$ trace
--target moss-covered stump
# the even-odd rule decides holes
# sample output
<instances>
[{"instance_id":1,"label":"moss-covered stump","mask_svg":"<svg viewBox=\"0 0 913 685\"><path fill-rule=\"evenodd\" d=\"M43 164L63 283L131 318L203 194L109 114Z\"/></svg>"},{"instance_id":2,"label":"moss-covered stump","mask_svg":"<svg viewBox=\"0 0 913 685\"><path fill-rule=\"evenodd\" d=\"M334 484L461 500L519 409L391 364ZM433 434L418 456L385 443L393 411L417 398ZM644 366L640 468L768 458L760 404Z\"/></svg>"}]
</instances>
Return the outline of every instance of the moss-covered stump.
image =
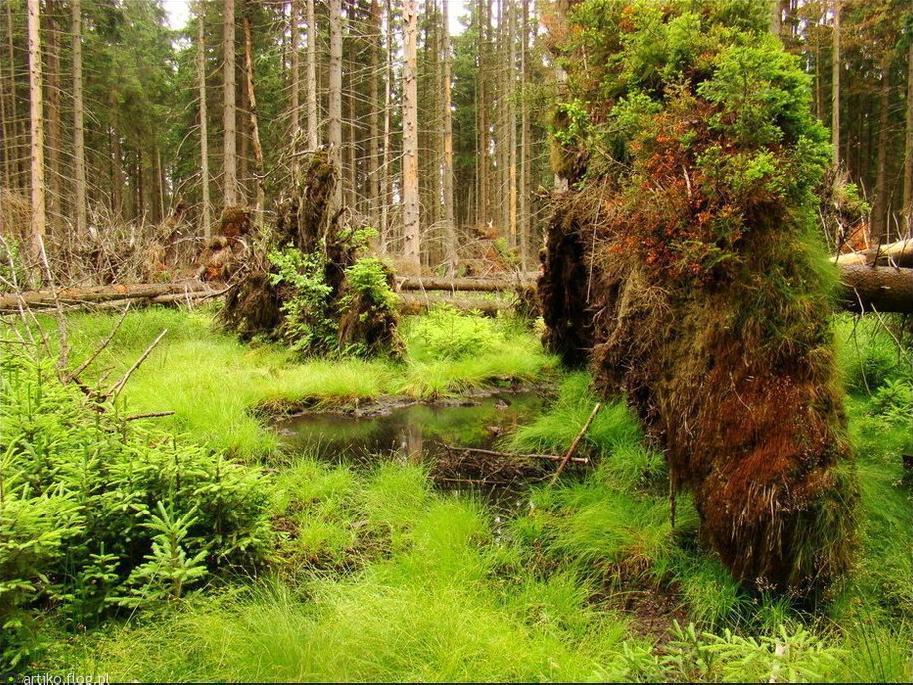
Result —
<instances>
[{"instance_id":1,"label":"moss-covered stump","mask_svg":"<svg viewBox=\"0 0 913 685\"><path fill-rule=\"evenodd\" d=\"M573 170L569 191L557 199L548 234L540 285L547 344L570 364L588 358L603 393L625 391L654 438L665 447L673 486L691 488L701 517L703 538L746 586L803 596L817 593L848 566L853 542L855 489L829 325L836 282L816 230L814 193L829 163L828 134L810 114L808 79L767 29L766 3L613 2L584 0L550 22L564 24L556 54L568 74L568 101L558 108L554 130L560 170Z\"/></svg>"},{"instance_id":2,"label":"moss-covered stump","mask_svg":"<svg viewBox=\"0 0 913 685\"><path fill-rule=\"evenodd\" d=\"M285 341L303 353L314 354L341 352L363 356L400 353L400 345L397 333L398 316L391 268L380 260L360 255L370 236L368 231L344 224L345 210L332 208L331 201L337 178L326 151L316 151L303 161L289 191L278 203L276 223L272 230L259 237L245 277L229 292L222 318L225 324L246 339L258 336Z\"/></svg>"}]
</instances>

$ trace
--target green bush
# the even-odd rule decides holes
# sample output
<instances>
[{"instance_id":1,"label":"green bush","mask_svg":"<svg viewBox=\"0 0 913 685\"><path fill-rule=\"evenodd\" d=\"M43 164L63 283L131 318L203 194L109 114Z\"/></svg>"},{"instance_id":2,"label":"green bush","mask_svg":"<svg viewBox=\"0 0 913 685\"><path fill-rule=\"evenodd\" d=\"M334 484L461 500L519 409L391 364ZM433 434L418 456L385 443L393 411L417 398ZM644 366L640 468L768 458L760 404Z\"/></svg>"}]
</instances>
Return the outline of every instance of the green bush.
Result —
<instances>
[{"instance_id":1,"label":"green bush","mask_svg":"<svg viewBox=\"0 0 913 685\"><path fill-rule=\"evenodd\" d=\"M325 279L325 260L320 253L314 252L306 254L293 247L288 247L273 251L267 256L276 271L270 275L271 285L289 288L293 294L284 300L281 310L285 316L282 333L293 348L303 352L327 352L336 345L336 326L330 311L332 290Z\"/></svg>"},{"instance_id":2,"label":"green bush","mask_svg":"<svg viewBox=\"0 0 913 685\"><path fill-rule=\"evenodd\" d=\"M203 448L181 445L172 437L121 420L110 406L101 408L88 402L75 386L60 383L49 360L36 361L17 350L6 349L0 362L0 559L0 664L22 665L38 650L36 615L53 609L69 626L94 624L119 607L141 607L178 596L209 572L232 567L252 567L265 558L270 536L267 512L268 494L254 470L225 462L221 456Z\"/></svg>"},{"instance_id":3,"label":"green bush","mask_svg":"<svg viewBox=\"0 0 913 685\"><path fill-rule=\"evenodd\" d=\"M494 320L480 317L469 313L463 313L450 306L442 305L430 310L426 316L416 320L410 332L412 339L418 343L413 351L413 356L417 358L428 358L436 360L459 360L478 355L492 349L505 339Z\"/></svg>"}]
</instances>

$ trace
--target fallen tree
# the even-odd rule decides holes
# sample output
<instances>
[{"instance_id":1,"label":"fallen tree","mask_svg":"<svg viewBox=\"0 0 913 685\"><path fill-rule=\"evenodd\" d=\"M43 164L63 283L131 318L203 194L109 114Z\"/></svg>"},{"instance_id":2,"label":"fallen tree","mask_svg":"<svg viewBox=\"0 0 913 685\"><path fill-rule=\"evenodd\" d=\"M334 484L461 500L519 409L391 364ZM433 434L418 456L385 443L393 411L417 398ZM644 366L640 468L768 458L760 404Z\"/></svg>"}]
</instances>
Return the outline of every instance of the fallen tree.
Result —
<instances>
[{"instance_id":1,"label":"fallen tree","mask_svg":"<svg viewBox=\"0 0 913 685\"><path fill-rule=\"evenodd\" d=\"M903 240L858 251L838 255L834 260L841 265L866 265L870 266L881 265L905 268L913 268L913 239L909 238Z\"/></svg>"},{"instance_id":2,"label":"fallen tree","mask_svg":"<svg viewBox=\"0 0 913 685\"><path fill-rule=\"evenodd\" d=\"M880 312L913 313L913 268L875 267L844 263L842 259L837 263L842 287L838 303L841 308L855 312L876 310ZM60 289L57 294L62 305L73 307L134 300L149 304L181 303L213 298L225 293L228 286L223 283L187 280L166 283L144 284L131 284ZM435 279L410 277L398 281L401 303L400 307L403 313L418 313L427 309L428 303L434 304L438 299L422 298L413 292L508 292L521 288L533 287L533 279ZM33 308L54 307L54 290L37 290L0 294L0 311L14 311L22 304ZM479 309L485 313L493 313L509 306L493 302L475 301L454 296L446 301L459 309Z\"/></svg>"}]
</instances>

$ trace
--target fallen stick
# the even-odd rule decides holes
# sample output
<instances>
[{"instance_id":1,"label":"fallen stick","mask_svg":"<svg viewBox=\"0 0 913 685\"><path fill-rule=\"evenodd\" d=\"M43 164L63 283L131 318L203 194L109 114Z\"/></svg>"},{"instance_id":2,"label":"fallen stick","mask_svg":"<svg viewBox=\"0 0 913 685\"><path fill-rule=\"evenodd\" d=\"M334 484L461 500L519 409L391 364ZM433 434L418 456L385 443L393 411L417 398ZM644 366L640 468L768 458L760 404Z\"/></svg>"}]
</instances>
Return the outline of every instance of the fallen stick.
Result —
<instances>
[{"instance_id":1,"label":"fallen stick","mask_svg":"<svg viewBox=\"0 0 913 685\"><path fill-rule=\"evenodd\" d=\"M170 416L175 414L175 410L165 410L167 411L148 412L135 414L128 416L123 419L126 422L149 418L154 418Z\"/></svg>"},{"instance_id":2,"label":"fallen stick","mask_svg":"<svg viewBox=\"0 0 913 685\"><path fill-rule=\"evenodd\" d=\"M445 444L443 445L447 450L464 452L511 459L540 459L552 461L560 461L564 458L560 455L544 454L514 453L478 448L462 447ZM572 457L571 462L581 464L588 464L590 459L582 457Z\"/></svg>"},{"instance_id":3,"label":"fallen stick","mask_svg":"<svg viewBox=\"0 0 913 685\"><path fill-rule=\"evenodd\" d=\"M115 398L120 392L135 370L140 366L153 350L168 331L168 328L163 330L132 365L120 380L116 383L105 393L104 398Z\"/></svg>"},{"instance_id":4,"label":"fallen stick","mask_svg":"<svg viewBox=\"0 0 913 685\"><path fill-rule=\"evenodd\" d=\"M549 484L551 486L556 482L566 465L574 456L579 446L580 441L588 429L601 407L601 402L597 402L594 407L591 413L562 459Z\"/></svg>"}]
</instances>

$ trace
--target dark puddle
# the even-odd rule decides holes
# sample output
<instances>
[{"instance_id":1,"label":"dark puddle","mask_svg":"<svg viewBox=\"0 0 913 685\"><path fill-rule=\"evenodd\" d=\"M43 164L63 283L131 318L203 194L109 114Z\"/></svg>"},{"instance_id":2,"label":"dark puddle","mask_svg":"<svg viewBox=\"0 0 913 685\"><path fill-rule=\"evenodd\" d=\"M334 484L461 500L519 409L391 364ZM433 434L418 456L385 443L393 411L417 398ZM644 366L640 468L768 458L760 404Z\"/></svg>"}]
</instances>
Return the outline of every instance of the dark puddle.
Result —
<instances>
[{"instance_id":1,"label":"dark puddle","mask_svg":"<svg viewBox=\"0 0 913 685\"><path fill-rule=\"evenodd\" d=\"M520 425L530 422L544 410L548 400L543 392L505 392L459 402L435 403L419 403L396 407L381 415L373 413L358 415L351 413L306 413L281 420L274 425L287 451L305 453L325 462L369 469L383 459L428 464L438 486L443 489L479 494L497 510L514 510L519 505L518 495L526 486L516 478L506 482L502 477L473 474L440 474L440 464L453 462L455 453L447 446L497 449L498 440Z\"/></svg>"}]
</instances>

